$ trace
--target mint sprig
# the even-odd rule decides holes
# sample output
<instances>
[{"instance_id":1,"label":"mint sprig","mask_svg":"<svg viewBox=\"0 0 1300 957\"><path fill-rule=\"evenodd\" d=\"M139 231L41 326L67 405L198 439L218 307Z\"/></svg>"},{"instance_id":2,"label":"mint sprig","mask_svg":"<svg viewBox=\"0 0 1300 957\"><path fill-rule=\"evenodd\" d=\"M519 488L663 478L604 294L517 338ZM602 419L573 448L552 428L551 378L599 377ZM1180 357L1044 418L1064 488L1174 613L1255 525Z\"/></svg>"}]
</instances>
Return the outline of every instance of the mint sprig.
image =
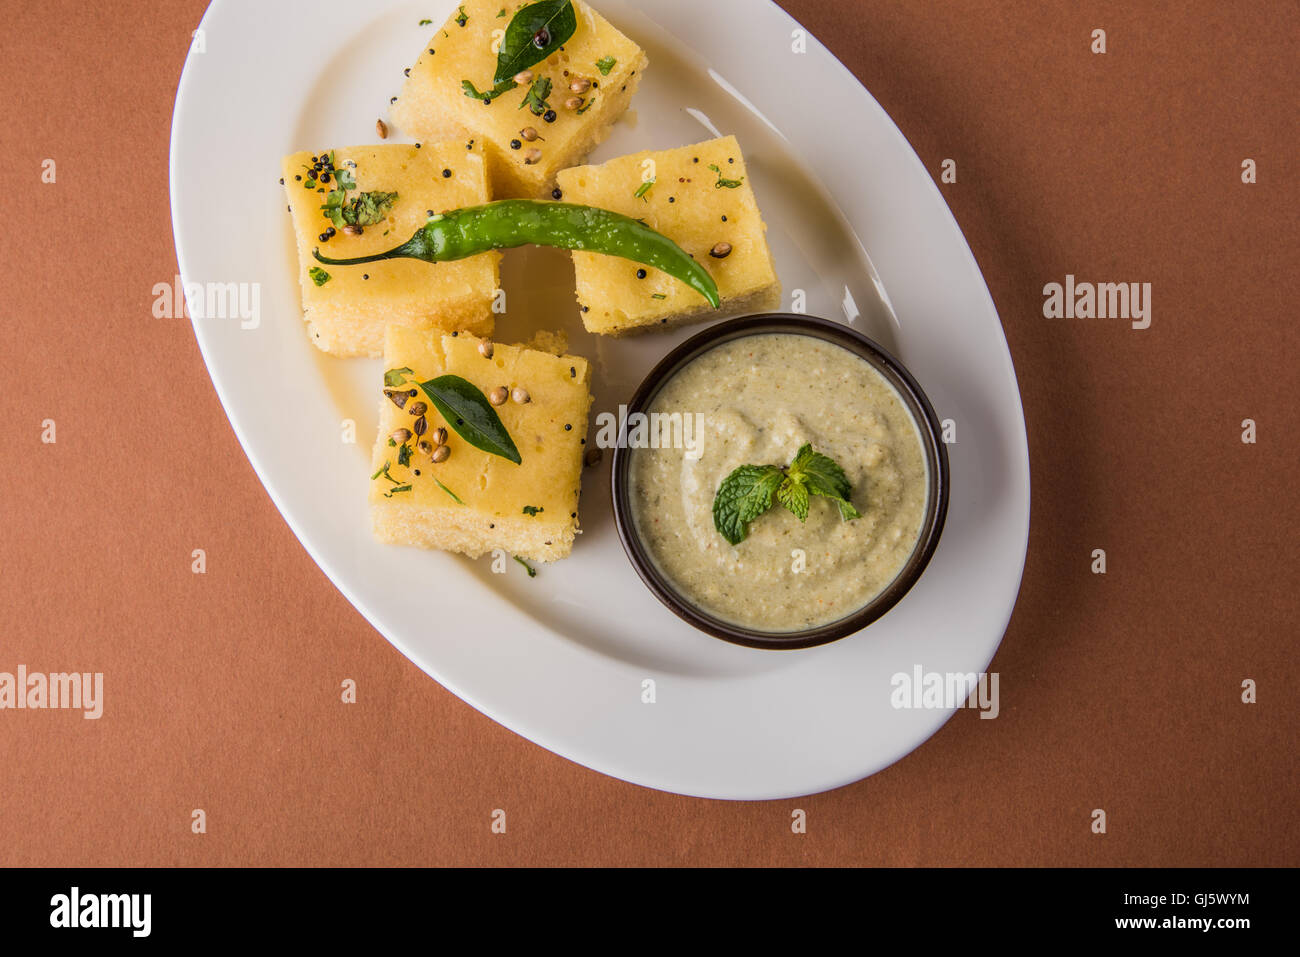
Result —
<instances>
[{"instance_id":1,"label":"mint sprig","mask_svg":"<svg viewBox=\"0 0 1300 957\"><path fill-rule=\"evenodd\" d=\"M789 469L789 479L805 485L810 493L835 500L845 521L859 518L860 514L850 502L852 487L843 469L829 457L815 451L806 443L798 452Z\"/></svg>"},{"instance_id":2,"label":"mint sprig","mask_svg":"<svg viewBox=\"0 0 1300 957\"><path fill-rule=\"evenodd\" d=\"M784 472L780 467L744 465L736 469L721 483L713 504L714 527L734 546L747 537L749 524L771 508L773 496L785 478Z\"/></svg>"},{"instance_id":3,"label":"mint sprig","mask_svg":"<svg viewBox=\"0 0 1300 957\"><path fill-rule=\"evenodd\" d=\"M788 467L744 465L737 468L722 481L715 497L712 510L716 529L731 545L737 545L748 536L750 524L773 506L775 500L803 522L807 520L811 494L835 500L844 521L860 518L860 514L850 501L852 487L843 469L832 459L813 450L810 444L804 444Z\"/></svg>"}]
</instances>

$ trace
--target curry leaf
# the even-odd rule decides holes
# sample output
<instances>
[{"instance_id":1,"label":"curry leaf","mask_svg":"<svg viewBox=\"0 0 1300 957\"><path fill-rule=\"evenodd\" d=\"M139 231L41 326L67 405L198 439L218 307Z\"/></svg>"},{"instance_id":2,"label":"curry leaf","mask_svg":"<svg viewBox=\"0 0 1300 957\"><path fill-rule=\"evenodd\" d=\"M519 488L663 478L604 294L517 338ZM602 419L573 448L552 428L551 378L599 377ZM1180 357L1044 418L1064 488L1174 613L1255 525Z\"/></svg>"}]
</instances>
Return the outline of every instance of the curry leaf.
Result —
<instances>
[{"instance_id":1,"label":"curry leaf","mask_svg":"<svg viewBox=\"0 0 1300 957\"><path fill-rule=\"evenodd\" d=\"M451 428L471 445L491 454L500 456L516 464L521 464L521 456L506 428L485 395L473 384L458 376L445 375L419 385Z\"/></svg>"},{"instance_id":2,"label":"curry leaf","mask_svg":"<svg viewBox=\"0 0 1300 957\"><path fill-rule=\"evenodd\" d=\"M573 35L577 27L576 15L570 0L539 0L520 9L508 24L498 52L498 61L494 82L498 84L543 61Z\"/></svg>"}]
</instances>

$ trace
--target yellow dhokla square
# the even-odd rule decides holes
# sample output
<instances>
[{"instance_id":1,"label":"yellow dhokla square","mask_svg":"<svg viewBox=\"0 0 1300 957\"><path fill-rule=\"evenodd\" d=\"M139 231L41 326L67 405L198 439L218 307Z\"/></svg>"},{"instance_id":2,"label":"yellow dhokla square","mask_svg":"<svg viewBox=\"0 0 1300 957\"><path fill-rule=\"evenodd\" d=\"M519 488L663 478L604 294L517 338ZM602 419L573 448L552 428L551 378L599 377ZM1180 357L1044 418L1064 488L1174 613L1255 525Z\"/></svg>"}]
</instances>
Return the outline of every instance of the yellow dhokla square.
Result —
<instances>
[{"instance_id":1,"label":"yellow dhokla square","mask_svg":"<svg viewBox=\"0 0 1300 957\"><path fill-rule=\"evenodd\" d=\"M323 266L312 257L313 248L330 258L351 258L383 252L404 242L434 213L490 200L483 156L460 141L446 144L425 143L421 146L390 144L339 148L327 154L300 152L283 159L283 176L297 241L303 307L312 342L327 353L347 357L382 355L386 325L492 333L491 301L498 284L499 253L489 252L455 262L432 264L410 259L396 259L355 266ZM337 228L322 208L336 189L354 182L341 199L360 213L360 233ZM333 172L312 169L321 157L332 157Z\"/></svg>"},{"instance_id":2,"label":"yellow dhokla square","mask_svg":"<svg viewBox=\"0 0 1300 957\"><path fill-rule=\"evenodd\" d=\"M473 558L497 548L519 557L548 562L568 556L576 533L583 450L591 400L589 363L581 357L549 353L521 346L493 344L490 357L483 356L477 337L391 327L386 335L385 370L402 370L403 384L388 389L404 407L388 396L383 399L369 496L374 534L379 541L459 552ZM521 455L519 464L472 446L445 421L419 385L444 375L460 376L488 396L496 389L527 390L528 402L513 397L494 408ZM426 419L425 442L435 437L437 428L446 428L449 456L437 463L431 451L419 449L420 436L404 437L403 428L415 434L418 417ZM410 450L407 465L399 464L405 446Z\"/></svg>"},{"instance_id":3,"label":"yellow dhokla square","mask_svg":"<svg viewBox=\"0 0 1300 957\"><path fill-rule=\"evenodd\" d=\"M662 272L610 255L575 251L573 255L583 322L590 332L613 335L694 320L777 309L781 300L781 290L765 235L766 228L757 205L739 146L733 135L677 149L630 154L602 164L563 170L557 179L567 201L606 208L644 221L652 228L668 236L707 268L720 289L721 310L715 310L693 289Z\"/></svg>"},{"instance_id":4,"label":"yellow dhokla square","mask_svg":"<svg viewBox=\"0 0 1300 957\"><path fill-rule=\"evenodd\" d=\"M582 162L626 110L648 62L644 52L584 2L573 0L577 26L573 36L542 62L531 67L532 81L506 90L487 103L466 93L466 81L482 94L493 90L498 57L496 48L507 25L524 3L498 0L467 0L432 36L414 65L391 113L401 131L417 140L474 139L485 147L495 198L545 198L551 195L557 170ZM539 115L522 105L533 83L550 83L546 110ZM536 130L537 138L531 140L525 130ZM568 105L575 96L582 102Z\"/></svg>"}]
</instances>

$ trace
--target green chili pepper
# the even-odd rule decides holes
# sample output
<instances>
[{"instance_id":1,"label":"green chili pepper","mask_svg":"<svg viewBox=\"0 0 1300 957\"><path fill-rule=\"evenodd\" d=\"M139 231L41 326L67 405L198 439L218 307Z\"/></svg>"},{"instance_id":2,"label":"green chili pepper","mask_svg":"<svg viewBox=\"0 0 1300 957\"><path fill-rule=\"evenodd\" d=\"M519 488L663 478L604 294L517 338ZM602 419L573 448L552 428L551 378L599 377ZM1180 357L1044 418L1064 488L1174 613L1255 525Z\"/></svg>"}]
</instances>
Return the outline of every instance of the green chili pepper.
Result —
<instances>
[{"instance_id":1,"label":"green chili pepper","mask_svg":"<svg viewBox=\"0 0 1300 957\"><path fill-rule=\"evenodd\" d=\"M531 244L594 252L616 256L651 266L688 284L718 309L720 302L717 286L707 270L670 239L634 219L609 210L576 204L516 199L457 209L433 216L408 241L386 252L350 259L330 259L313 250L316 260L327 265L358 265L387 259L412 258L432 263L457 260L491 250Z\"/></svg>"}]
</instances>

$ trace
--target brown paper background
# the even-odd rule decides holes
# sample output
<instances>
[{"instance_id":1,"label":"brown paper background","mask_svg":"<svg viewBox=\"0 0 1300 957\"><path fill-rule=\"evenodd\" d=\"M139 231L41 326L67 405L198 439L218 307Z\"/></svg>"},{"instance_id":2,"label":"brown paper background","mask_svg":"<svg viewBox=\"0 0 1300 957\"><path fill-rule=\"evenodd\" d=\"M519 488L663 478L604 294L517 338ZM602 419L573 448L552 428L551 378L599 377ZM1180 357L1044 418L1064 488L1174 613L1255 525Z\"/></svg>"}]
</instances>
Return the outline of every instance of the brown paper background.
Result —
<instances>
[{"instance_id":1,"label":"brown paper background","mask_svg":"<svg viewBox=\"0 0 1300 957\"><path fill-rule=\"evenodd\" d=\"M98 723L69 712L0 711L0 863L76 865L489 864L872 864L1235 865L1300 863L1296 779L1296 255L1294 4L784 1L789 11L845 61L892 116L937 179L942 158L957 159L958 183L941 187L976 255L1001 314L1024 394L1034 497L1028 563L1016 612L992 668L1001 674L1002 716L991 722L961 711L920 750L866 781L798 801L734 804L655 793L578 767L492 723L421 674L363 621L313 564L264 493L225 420L186 321L153 319L151 286L176 272L168 205L168 137L175 87L202 0L32 4L2 0L5 295L0 300L1 669L105 671L108 711ZM1116 321L1044 320L1041 286L1070 272L1083 279L1153 283L1153 327L1139 333ZM338 703L342 677L358 680L359 704ZM508 809L508 835L489 833L491 809ZM1089 53L1092 28L1107 29L1109 53ZM190 809L207 810L208 834L190 834ZM1108 575L1088 571L1094 547L1108 550ZM192 548L207 549L208 574L190 574ZM808 834L790 834L793 807L808 811ZM57 159L57 185L39 183L43 158ZM1258 184L1240 183L1242 158L1258 161ZM58 444L40 443L41 420L57 419ZM1109 833L1090 833L1090 812L1107 809ZM1258 681L1259 703L1240 703L1242 679ZM1240 422L1258 421L1258 445L1241 443Z\"/></svg>"}]
</instances>

